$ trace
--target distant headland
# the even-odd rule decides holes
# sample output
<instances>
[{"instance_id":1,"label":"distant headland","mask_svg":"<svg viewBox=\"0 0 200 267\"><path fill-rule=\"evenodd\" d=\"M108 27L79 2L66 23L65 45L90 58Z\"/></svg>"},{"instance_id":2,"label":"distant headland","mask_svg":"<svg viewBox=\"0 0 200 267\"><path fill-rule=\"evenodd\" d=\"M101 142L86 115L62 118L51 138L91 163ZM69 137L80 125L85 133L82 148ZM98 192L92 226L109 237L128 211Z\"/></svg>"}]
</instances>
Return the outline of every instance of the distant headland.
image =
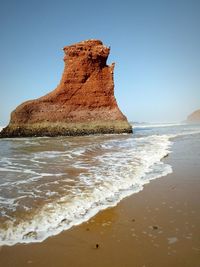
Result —
<instances>
[{"instance_id":1,"label":"distant headland","mask_svg":"<svg viewBox=\"0 0 200 267\"><path fill-rule=\"evenodd\" d=\"M113 79L114 63L108 66L106 62L111 48L105 47L101 41L92 39L80 42L63 48L65 54L64 58L65 66L61 81L57 88L43 97L25 102L18 106L11 114L11 118L8 126L4 128L0 134L0 137L50 136L55 136L64 135L68 136L106 133L132 133L132 128L126 118L119 109L114 94L114 83Z\"/></svg>"},{"instance_id":2,"label":"distant headland","mask_svg":"<svg viewBox=\"0 0 200 267\"><path fill-rule=\"evenodd\" d=\"M200 109L195 111L187 117L187 122L192 123L200 123Z\"/></svg>"}]
</instances>

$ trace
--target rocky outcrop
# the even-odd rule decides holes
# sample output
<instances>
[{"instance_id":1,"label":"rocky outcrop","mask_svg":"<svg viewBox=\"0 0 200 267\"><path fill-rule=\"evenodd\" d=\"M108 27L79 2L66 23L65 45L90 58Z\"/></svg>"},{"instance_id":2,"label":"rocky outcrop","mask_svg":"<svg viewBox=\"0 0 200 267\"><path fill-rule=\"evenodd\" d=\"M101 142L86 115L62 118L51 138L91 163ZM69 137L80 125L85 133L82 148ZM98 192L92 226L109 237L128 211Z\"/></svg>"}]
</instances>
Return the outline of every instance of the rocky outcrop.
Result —
<instances>
[{"instance_id":1,"label":"rocky outcrop","mask_svg":"<svg viewBox=\"0 0 200 267\"><path fill-rule=\"evenodd\" d=\"M188 116L187 121L189 123L200 123L200 109L193 112L193 113Z\"/></svg>"},{"instance_id":2,"label":"rocky outcrop","mask_svg":"<svg viewBox=\"0 0 200 267\"><path fill-rule=\"evenodd\" d=\"M11 119L9 125L1 132L0 137L6 137L37 136L79 135L102 133L131 133L132 129L126 118L119 109L114 94L114 84L113 80L114 62L110 67L106 63L110 49L102 44L100 40L88 40L73 45L67 46L63 48L65 54L64 58L65 66L61 81L57 88L48 94L38 99L25 102L16 108L11 114Z\"/></svg>"}]
</instances>

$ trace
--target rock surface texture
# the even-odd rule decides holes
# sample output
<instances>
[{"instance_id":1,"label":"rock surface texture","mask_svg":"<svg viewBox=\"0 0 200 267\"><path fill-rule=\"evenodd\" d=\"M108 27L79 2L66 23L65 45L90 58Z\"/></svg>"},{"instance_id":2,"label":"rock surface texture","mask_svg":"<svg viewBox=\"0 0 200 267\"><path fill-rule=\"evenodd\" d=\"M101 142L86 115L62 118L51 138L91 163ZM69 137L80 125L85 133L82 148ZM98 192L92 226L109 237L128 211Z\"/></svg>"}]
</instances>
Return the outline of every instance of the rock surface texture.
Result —
<instances>
[{"instance_id":1,"label":"rock surface texture","mask_svg":"<svg viewBox=\"0 0 200 267\"><path fill-rule=\"evenodd\" d=\"M192 123L200 123L200 109L193 112L193 113L188 116L187 121L187 122Z\"/></svg>"},{"instance_id":2,"label":"rock surface texture","mask_svg":"<svg viewBox=\"0 0 200 267\"><path fill-rule=\"evenodd\" d=\"M11 119L9 125L1 132L0 137L44 136L73 135L80 135L102 133L132 133L132 128L126 118L119 109L114 94L114 84L113 79L114 63L109 67L106 63L110 50L108 47L104 46L102 42L98 40L88 40L73 45L67 46L63 48L65 54L64 58L65 66L61 81L57 88L48 94L38 99L27 101L16 108L11 114Z\"/></svg>"}]
</instances>

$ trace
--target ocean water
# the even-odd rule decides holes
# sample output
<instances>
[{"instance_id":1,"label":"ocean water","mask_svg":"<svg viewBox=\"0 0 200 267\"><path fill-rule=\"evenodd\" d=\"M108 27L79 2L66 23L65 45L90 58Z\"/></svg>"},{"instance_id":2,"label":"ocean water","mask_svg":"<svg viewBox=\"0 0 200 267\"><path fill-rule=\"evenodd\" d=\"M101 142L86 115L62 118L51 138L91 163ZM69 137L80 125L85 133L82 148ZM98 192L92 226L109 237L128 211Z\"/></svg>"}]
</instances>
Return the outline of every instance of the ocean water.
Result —
<instances>
[{"instance_id":1,"label":"ocean water","mask_svg":"<svg viewBox=\"0 0 200 267\"><path fill-rule=\"evenodd\" d=\"M95 215L99 211L108 207L114 206L125 197L138 192L142 190L144 185L157 178L165 176L173 171L171 165L165 164L162 159L172 151L174 142L183 135L191 139L194 134L200 134L200 126L196 125L176 124L134 124L134 134L112 135L101 135L77 137L38 138L0 139L0 245L12 245L19 243L41 242L48 237L59 233L83 222Z\"/></svg>"}]
</instances>

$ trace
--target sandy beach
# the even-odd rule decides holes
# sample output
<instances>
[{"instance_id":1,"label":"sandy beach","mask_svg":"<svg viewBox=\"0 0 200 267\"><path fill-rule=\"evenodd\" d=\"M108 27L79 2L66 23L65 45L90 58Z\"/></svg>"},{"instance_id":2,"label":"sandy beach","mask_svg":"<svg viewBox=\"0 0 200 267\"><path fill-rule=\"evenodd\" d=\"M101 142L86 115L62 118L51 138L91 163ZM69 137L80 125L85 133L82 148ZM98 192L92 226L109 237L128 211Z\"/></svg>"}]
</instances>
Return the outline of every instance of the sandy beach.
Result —
<instances>
[{"instance_id":1,"label":"sandy beach","mask_svg":"<svg viewBox=\"0 0 200 267\"><path fill-rule=\"evenodd\" d=\"M183 137L177 138L172 148L172 153L164 160L173 166L173 173L165 177L152 181L144 187L144 190L138 193L124 199L115 208L110 208L101 212L87 222L63 232L56 236L49 238L45 242L26 245L5 246L0 248L0 266L4 267L43 266L69 266L76 267L85 266L106 267L110 266L121 267L127 267L131 266L142 267L200 267L200 209L199 205L200 185L200 167L199 163L200 157L199 151L200 146L199 142L194 141L199 137L194 135L194 138Z\"/></svg>"}]
</instances>

